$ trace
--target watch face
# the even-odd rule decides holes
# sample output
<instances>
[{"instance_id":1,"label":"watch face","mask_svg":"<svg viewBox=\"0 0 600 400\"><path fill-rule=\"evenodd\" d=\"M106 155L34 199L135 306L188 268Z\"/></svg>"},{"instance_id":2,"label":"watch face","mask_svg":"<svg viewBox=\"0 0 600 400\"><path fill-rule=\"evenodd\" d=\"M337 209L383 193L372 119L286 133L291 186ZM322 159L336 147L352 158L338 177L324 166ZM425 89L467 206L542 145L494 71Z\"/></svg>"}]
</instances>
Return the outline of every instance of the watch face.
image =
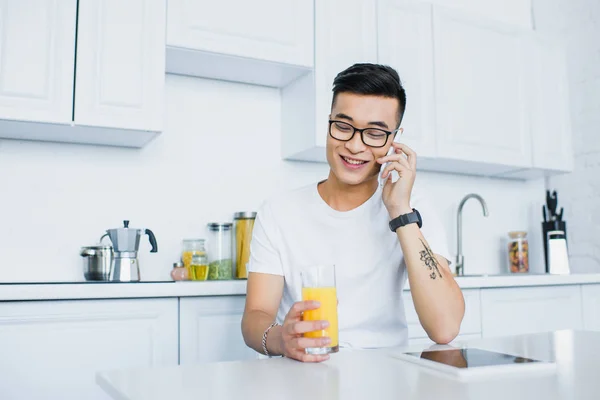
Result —
<instances>
[{"instance_id":1,"label":"watch face","mask_svg":"<svg viewBox=\"0 0 600 400\"><path fill-rule=\"evenodd\" d=\"M418 210L414 209L412 210L416 213L418 220L418 226L421 227L422 227L422 218Z\"/></svg>"}]
</instances>

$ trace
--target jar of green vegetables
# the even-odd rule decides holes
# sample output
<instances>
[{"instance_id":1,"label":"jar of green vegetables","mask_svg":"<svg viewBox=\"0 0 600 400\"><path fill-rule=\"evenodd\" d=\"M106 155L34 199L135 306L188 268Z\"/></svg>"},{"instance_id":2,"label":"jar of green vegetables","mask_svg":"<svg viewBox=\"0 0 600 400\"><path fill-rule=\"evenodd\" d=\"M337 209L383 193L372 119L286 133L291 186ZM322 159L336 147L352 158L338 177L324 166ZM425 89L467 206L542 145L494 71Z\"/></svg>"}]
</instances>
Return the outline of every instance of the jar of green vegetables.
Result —
<instances>
[{"instance_id":1,"label":"jar of green vegetables","mask_svg":"<svg viewBox=\"0 0 600 400\"><path fill-rule=\"evenodd\" d=\"M208 275L208 280L222 280L233 279L233 265L232 242L232 223L210 223L207 225L208 231L208 235L207 239L209 268Z\"/></svg>"}]
</instances>

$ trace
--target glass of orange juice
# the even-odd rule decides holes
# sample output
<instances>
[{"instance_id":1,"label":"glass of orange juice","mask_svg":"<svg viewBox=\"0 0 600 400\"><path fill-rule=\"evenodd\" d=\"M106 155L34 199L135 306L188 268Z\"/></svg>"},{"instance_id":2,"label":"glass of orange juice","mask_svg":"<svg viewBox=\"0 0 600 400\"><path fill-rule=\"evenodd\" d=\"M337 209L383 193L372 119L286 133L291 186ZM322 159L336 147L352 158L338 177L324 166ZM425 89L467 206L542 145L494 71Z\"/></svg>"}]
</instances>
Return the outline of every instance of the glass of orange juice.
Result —
<instances>
[{"instance_id":1,"label":"glass of orange juice","mask_svg":"<svg viewBox=\"0 0 600 400\"><path fill-rule=\"evenodd\" d=\"M311 332L304 333L304 337L314 338L329 337L331 341L328 347L306 348L306 353L311 354L325 354L337 352L339 350L338 337L338 324L337 299L335 273L335 265L320 265L307 268L301 272L302 286L302 299L305 301L317 301L321 303L319 309L304 311L302 320L311 321L325 320L329 322L329 327L325 329Z\"/></svg>"}]
</instances>

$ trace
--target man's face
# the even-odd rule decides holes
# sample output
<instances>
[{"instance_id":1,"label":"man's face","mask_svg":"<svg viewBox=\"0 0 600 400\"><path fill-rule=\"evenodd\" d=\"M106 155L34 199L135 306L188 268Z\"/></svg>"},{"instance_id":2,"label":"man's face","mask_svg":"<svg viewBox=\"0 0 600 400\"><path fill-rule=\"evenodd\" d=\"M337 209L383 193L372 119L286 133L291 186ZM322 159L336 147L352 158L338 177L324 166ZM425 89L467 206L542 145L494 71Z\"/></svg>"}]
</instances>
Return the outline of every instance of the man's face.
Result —
<instances>
[{"instance_id":1,"label":"man's face","mask_svg":"<svg viewBox=\"0 0 600 400\"><path fill-rule=\"evenodd\" d=\"M327 159L332 172L340 182L351 185L357 185L376 178L382 166L375 159L385 156L390 148L394 138L393 134L388 137L385 146L376 148L367 145L362 141L360 133L356 132L350 141L341 141L334 138L328 132L327 149ZM332 108L330 119L347 123L358 129L369 128L374 128L386 131L393 131L397 128L399 103L398 99L376 96L369 96L350 93L339 93ZM346 129L347 125L342 125L342 129ZM333 125L330 129L337 129Z\"/></svg>"}]
</instances>

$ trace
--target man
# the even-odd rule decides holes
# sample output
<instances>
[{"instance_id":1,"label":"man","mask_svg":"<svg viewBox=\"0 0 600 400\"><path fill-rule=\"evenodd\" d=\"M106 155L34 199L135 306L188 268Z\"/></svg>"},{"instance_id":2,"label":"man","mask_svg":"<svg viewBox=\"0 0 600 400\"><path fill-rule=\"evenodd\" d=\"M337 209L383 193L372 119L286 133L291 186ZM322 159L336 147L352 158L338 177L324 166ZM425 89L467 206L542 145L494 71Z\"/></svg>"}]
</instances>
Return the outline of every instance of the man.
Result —
<instances>
[{"instance_id":1,"label":"man","mask_svg":"<svg viewBox=\"0 0 600 400\"><path fill-rule=\"evenodd\" d=\"M329 338L303 338L303 333L324 329L328 321L302 321L302 312L319 307L315 302L301 302L300 268L316 264L332 264L336 266L340 347L374 348L407 344L407 328L402 299L402 290L407 275L415 307L422 325L431 339L438 343L448 343L457 336L464 313L464 298L450 271L446 239L440 224L425 203L411 197L416 171L416 153L407 146L393 141L402 131L400 125L406 105L406 95L396 71L386 65L356 64L337 75L333 84L333 98L326 149L330 172L327 179L315 185L275 196L261 207L254 227L245 310L242 322L242 332L247 345L265 355L280 355L306 362L319 362L328 359L328 355L305 354L305 348L328 346ZM400 178L392 181L392 171L396 171Z\"/></svg>"}]
</instances>

